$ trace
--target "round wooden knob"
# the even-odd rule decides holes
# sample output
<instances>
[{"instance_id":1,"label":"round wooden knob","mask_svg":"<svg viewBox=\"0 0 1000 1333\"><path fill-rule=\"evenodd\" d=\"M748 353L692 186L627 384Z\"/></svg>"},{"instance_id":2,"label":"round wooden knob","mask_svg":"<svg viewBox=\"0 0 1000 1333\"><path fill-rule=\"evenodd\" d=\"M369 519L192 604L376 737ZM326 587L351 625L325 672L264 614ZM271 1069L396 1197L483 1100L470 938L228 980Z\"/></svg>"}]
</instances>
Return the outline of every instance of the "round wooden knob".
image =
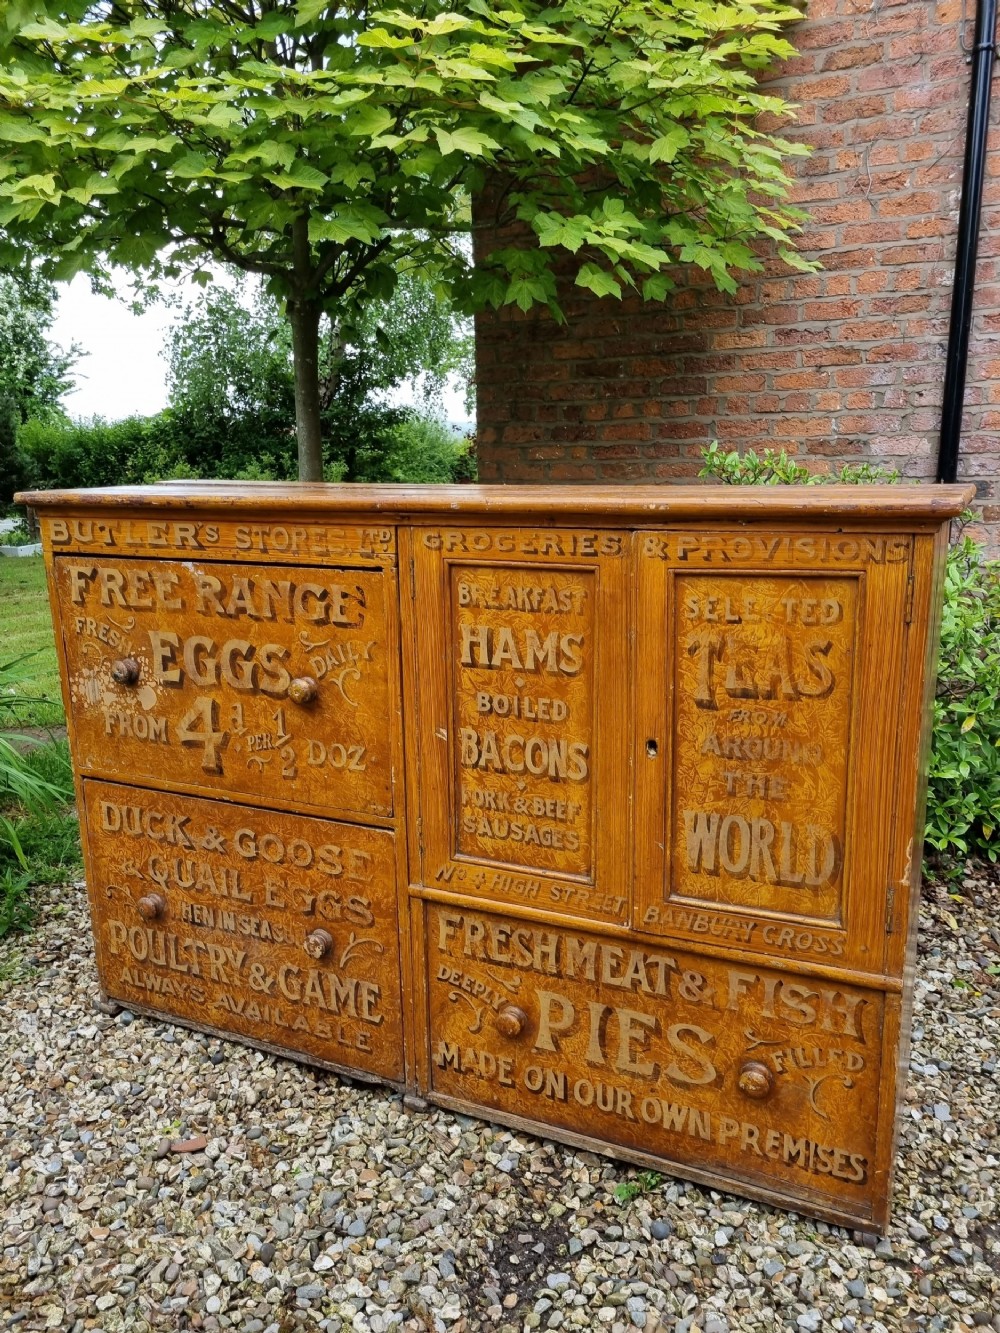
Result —
<instances>
[{"instance_id":1,"label":"round wooden knob","mask_svg":"<svg viewBox=\"0 0 1000 1333\"><path fill-rule=\"evenodd\" d=\"M522 1009L512 1004L507 1004L499 1011L496 1018L496 1024L502 1035L509 1037L517 1037L523 1030L527 1022L527 1015Z\"/></svg>"},{"instance_id":2,"label":"round wooden knob","mask_svg":"<svg viewBox=\"0 0 1000 1333\"><path fill-rule=\"evenodd\" d=\"M318 693L318 683L312 676L295 677L290 683L288 689L289 698L298 705L305 705L314 701Z\"/></svg>"},{"instance_id":3,"label":"round wooden knob","mask_svg":"<svg viewBox=\"0 0 1000 1333\"><path fill-rule=\"evenodd\" d=\"M311 959L318 960L324 957L333 948L333 939L329 932L321 928L315 930L308 934L304 942L304 950Z\"/></svg>"},{"instance_id":4,"label":"round wooden knob","mask_svg":"<svg viewBox=\"0 0 1000 1333\"><path fill-rule=\"evenodd\" d=\"M738 1086L743 1093L752 1099L759 1100L766 1098L771 1092L774 1081L772 1071L759 1061L747 1061L741 1067L738 1079Z\"/></svg>"},{"instance_id":5,"label":"round wooden knob","mask_svg":"<svg viewBox=\"0 0 1000 1333\"><path fill-rule=\"evenodd\" d=\"M139 914L143 919L152 920L162 916L166 909L166 902L160 894L149 894L138 899L136 904Z\"/></svg>"},{"instance_id":6,"label":"round wooden knob","mask_svg":"<svg viewBox=\"0 0 1000 1333\"><path fill-rule=\"evenodd\" d=\"M128 686L134 685L139 682L141 668L138 660L133 657L124 657L114 661L111 667L111 677L118 684Z\"/></svg>"}]
</instances>

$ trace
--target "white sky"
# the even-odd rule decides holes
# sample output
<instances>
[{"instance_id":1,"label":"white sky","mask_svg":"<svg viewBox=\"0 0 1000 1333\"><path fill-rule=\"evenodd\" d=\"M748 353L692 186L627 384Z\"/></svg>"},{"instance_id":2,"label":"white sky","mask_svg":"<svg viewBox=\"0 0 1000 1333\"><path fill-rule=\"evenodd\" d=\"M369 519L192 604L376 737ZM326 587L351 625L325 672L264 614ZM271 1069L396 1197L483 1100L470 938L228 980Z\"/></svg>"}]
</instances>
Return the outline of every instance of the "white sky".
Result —
<instances>
[{"instance_id":1,"label":"white sky","mask_svg":"<svg viewBox=\"0 0 1000 1333\"><path fill-rule=\"evenodd\" d=\"M177 311L165 305L156 305L137 317L126 302L94 295L86 277L80 274L69 283L61 283L57 315L51 337L64 348L76 341L85 353L75 369L76 388L62 399L66 410L72 418L102 416L112 421L131 415L152 415L166 406L166 363L160 355L168 325L177 317Z\"/></svg>"},{"instance_id":2,"label":"white sky","mask_svg":"<svg viewBox=\"0 0 1000 1333\"><path fill-rule=\"evenodd\" d=\"M129 287L123 282L120 290L126 299L112 299L93 294L86 275L79 275L68 283L60 283L57 315L50 337L65 348L75 341L84 353L75 370L76 387L62 399L65 409L72 418L102 417L113 421L132 415L152 415L167 405L166 362L161 355L167 329L180 313L175 305L157 304L136 316L128 303ZM462 393L446 392L444 404L447 419L458 426L468 424ZM200 289L189 283L177 283L170 289L186 302L196 297ZM398 401L411 402L411 395L404 391L397 396Z\"/></svg>"}]
</instances>

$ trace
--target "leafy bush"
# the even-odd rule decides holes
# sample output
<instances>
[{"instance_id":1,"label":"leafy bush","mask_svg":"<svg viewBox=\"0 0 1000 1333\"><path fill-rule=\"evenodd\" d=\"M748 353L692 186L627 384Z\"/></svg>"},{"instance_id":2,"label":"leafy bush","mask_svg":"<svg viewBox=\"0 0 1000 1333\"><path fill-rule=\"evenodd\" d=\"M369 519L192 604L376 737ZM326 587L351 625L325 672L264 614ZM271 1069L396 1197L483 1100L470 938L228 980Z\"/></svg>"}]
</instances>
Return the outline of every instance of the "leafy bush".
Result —
<instances>
[{"instance_id":1,"label":"leafy bush","mask_svg":"<svg viewBox=\"0 0 1000 1333\"><path fill-rule=\"evenodd\" d=\"M899 481L900 472L865 461L855 464L846 464L833 473L813 472L798 462L783 449L779 453L769 448L759 455L753 449L741 454L737 451L724 451L715 440L700 452L705 462L698 476L714 478L724 483L738 485L801 484L810 485L842 483L846 484L891 483Z\"/></svg>"},{"instance_id":2,"label":"leafy bush","mask_svg":"<svg viewBox=\"0 0 1000 1333\"><path fill-rule=\"evenodd\" d=\"M133 417L110 423L100 418L78 422L29 420L19 429L17 441L25 474L25 484L41 489L104 486L144 482L170 476L182 457L168 411L149 418Z\"/></svg>"},{"instance_id":3,"label":"leafy bush","mask_svg":"<svg viewBox=\"0 0 1000 1333\"><path fill-rule=\"evenodd\" d=\"M359 462L359 480L376 482L443 483L472 479L476 472L471 440L455 434L444 422L434 418L410 414L386 432L382 449Z\"/></svg>"},{"instance_id":4,"label":"leafy bush","mask_svg":"<svg viewBox=\"0 0 1000 1333\"><path fill-rule=\"evenodd\" d=\"M0 507L6 507L15 492L30 482L17 441L18 430L26 419L60 420L63 416L60 399L72 385L71 370L80 350L74 347L65 352L48 340L55 317L56 291L54 283L42 279L30 266L15 272L0 273Z\"/></svg>"},{"instance_id":5,"label":"leafy bush","mask_svg":"<svg viewBox=\"0 0 1000 1333\"><path fill-rule=\"evenodd\" d=\"M946 569L937 690L934 711L925 833L926 844L939 853L984 854L994 863L1000 858L995 837L1000 820L1000 562L986 560L983 547L964 534L949 550ZM819 481L853 483L899 480L899 473L866 463L847 465L833 475L811 474L785 452L725 452L715 442L701 451L705 463L700 473L730 484L814 484Z\"/></svg>"},{"instance_id":6,"label":"leafy bush","mask_svg":"<svg viewBox=\"0 0 1000 1333\"><path fill-rule=\"evenodd\" d=\"M19 430L18 443L24 466L24 485L39 489L93 487L195 478L225 478L237 480L292 480L296 474L295 438L290 426L278 432L271 418L256 417L227 422L220 418L212 425L203 414L196 423L179 410L168 409L157 416L110 423L97 419L89 422L29 421ZM327 481L443 482L471 479L476 474L469 441L455 435L443 422L408 409L375 402L348 410L341 404L331 405L324 417L329 432Z\"/></svg>"},{"instance_id":7,"label":"leafy bush","mask_svg":"<svg viewBox=\"0 0 1000 1333\"><path fill-rule=\"evenodd\" d=\"M17 546L29 544L34 540L25 521L19 521L12 527L0 532L0 545L9 546Z\"/></svg>"},{"instance_id":8,"label":"leafy bush","mask_svg":"<svg viewBox=\"0 0 1000 1333\"><path fill-rule=\"evenodd\" d=\"M165 352L169 367L170 422L173 456L184 459L200 476L253 480L294 479L298 467L290 330L276 300L261 288L245 284L214 289L189 306L168 332ZM435 462L424 461L393 434L421 414L387 402L387 395L406 382L425 412L434 412L450 375L466 378L471 374L471 337L448 305L439 300L426 280L411 274L400 282L392 296L349 325L342 319L327 320L320 348L322 427L326 479L340 481L417 480L422 473L436 480L451 479L438 454ZM433 451L433 418L428 415L426 439ZM403 449L410 462L392 461Z\"/></svg>"},{"instance_id":9,"label":"leafy bush","mask_svg":"<svg viewBox=\"0 0 1000 1333\"><path fill-rule=\"evenodd\" d=\"M28 874L8 866L0 870L0 940L12 933L30 929L34 916L31 895L31 880Z\"/></svg>"},{"instance_id":10,"label":"leafy bush","mask_svg":"<svg viewBox=\"0 0 1000 1333\"><path fill-rule=\"evenodd\" d=\"M32 737L3 731L0 735L0 860L11 853L22 869L28 869L28 859L23 847L17 818L19 814L38 815L52 811L71 800L73 795L72 771L66 744L41 745ZM20 699L20 687L25 678L25 656L0 663L0 699L6 712L15 713Z\"/></svg>"},{"instance_id":11,"label":"leafy bush","mask_svg":"<svg viewBox=\"0 0 1000 1333\"><path fill-rule=\"evenodd\" d=\"M81 860L78 823L75 814L67 807L73 796L72 770L66 741L39 744L28 737L0 734L0 939L12 931L27 929L33 919L32 885L61 882L77 871Z\"/></svg>"},{"instance_id":12,"label":"leafy bush","mask_svg":"<svg viewBox=\"0 0 1000 1333\"><path fill-rule=\"evenodd\" d=\"M999 855L995 833L1000 823L1000 582L1000 561L985 561L981 545L965 536L950 549L946 571L941 646L930 765L926 841L938 852L983 853L996 863Z\"/></svg>"},{"instance_id":13,"label":"leafy bush","mask_svg":"<svg viewBox=\"0 0 1000 1333\"><path fill-rule=\"evenodd\" d=\"M47 489L131 484L170 479L292 480L298 473L295 396L289 327L276 300L259 286L217 287L186 307L167 333L164 355L168 364L169 407L158 415L118 421L71 422L52 414L24 423L17 433L18 486ZM447 383L470 380L472 339L467 325L424 278L412 273L398 283L393 294L350 322L329 319L320 350L325 471L328 481L446 481L470 476L470 454L437 419ZM388 399L406 384L419 409L393 405Z\"/></svg>"}]
</instances>

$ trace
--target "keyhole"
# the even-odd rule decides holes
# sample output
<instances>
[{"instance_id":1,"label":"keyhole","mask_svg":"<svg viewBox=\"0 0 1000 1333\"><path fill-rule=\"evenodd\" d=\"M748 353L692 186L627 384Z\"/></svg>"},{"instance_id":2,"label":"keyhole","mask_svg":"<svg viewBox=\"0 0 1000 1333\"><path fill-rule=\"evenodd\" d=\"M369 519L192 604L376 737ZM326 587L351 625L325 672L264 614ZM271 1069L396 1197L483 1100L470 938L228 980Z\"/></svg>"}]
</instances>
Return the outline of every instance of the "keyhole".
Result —
<instances>
[{"instance_id":1,"label":"keyhole","mask_svg":"<svg viewBox=\"0 0 1000 1333\"><path fill-rule=\"evenodd\" d=\"M656 740L651 738L646 741L646 753L649 758L655 758L658 754L658 744Z\"/></svg>"}]
</instances>

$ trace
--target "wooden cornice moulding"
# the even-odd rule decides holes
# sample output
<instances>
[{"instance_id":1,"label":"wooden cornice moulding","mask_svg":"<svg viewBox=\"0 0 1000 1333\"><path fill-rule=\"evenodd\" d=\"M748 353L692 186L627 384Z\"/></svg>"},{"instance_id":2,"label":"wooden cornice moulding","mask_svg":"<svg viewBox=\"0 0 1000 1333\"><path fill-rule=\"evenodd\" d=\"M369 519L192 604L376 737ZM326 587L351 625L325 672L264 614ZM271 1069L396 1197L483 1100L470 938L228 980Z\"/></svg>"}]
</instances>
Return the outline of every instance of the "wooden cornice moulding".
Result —
<instances>
[{"instance_id":1,"label":"wooden cornice moulding","mask_svg":"<svg viewBox=\"0 0 1000 1333\"><path fill-rule=\"evenodd\" d=\"M187 481L76 491L29 491L16 496L16 501L34 508L111 508L267 511L271 513L333 512L343 514L388 514L409 519L432 520L447 515L519 517L527 512L552 517L605 515L643 523L693 519L736 523L789 518L809 522L832 518L868 520L876 516L885 523L956 518L975 495L972 487L932 485L766 487L618 485L400 485Z\"/></svg>"},{"instance_id":2,"label":"wooden cornice moulding","mask_svg":"<svg viewBox=\"0 0 1000 1333\"><path fill-rule=\"evenodd\" d=\"M20 495L39 512L73 759L101 990L120 1003L458 1109L845 1224L884 1229L910 1028L927 748L948 524L972 497L967 487L425 487L189 483Z\"/></svg>"}]
</instances>

